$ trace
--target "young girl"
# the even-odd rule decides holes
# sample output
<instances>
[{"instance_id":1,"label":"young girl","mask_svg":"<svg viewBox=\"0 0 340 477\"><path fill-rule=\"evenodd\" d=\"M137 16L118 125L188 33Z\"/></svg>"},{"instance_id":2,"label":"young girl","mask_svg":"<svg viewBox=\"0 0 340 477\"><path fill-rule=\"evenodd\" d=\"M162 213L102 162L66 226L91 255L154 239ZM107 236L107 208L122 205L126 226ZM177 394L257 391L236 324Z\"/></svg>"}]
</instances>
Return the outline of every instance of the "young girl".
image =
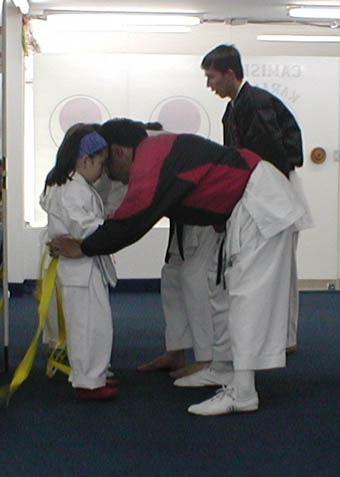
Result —
<instances>
[{"instance_id":1,"label":"young girl","mask_svg":"<svg viewBox=\"0 0 340 477\"><path fill-rule=\"evenodd\" d=\"M58 267L58 279L61 287L65 320L68 356L72 370L69 379L76 390L76 397L80 399L110 399L115 397L118 391L115 385L106 384L106 378L111 356L113 329L108 290L108 283L114 286L116 282L115 270L109 255L98 257L86 257L76 260L60 257ZM102 174L104 162L108 153L107 143L96 131L90 132L84 125L65 138L58 151L54 169L48 174L45 190L40 199L41 206L48 213L48 235L50 239L65 235L71 236L76 240L81 240L96 230L104 221L104 208L101 198L92 185Z\"/></svg>"}]
</instances>

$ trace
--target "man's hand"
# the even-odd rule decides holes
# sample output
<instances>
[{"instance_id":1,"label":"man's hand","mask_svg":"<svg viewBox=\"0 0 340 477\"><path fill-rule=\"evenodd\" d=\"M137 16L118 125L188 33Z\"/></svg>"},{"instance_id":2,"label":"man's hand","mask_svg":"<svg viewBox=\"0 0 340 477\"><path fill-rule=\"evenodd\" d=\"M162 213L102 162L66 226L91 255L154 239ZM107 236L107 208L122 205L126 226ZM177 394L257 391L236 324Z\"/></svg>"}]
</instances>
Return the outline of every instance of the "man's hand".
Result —
<instances>
[{"instance_id":1,"label":"man's hand","mask_svg":"<svg viewBox=\"0 0 340 477\"><path fill-rule=\"evenodd\" d=\"M71 238L67 237L59 237L46 244L49 246L51 256L56 257L63 256L71 258L79 258L83 256L83 254L79 243L75 240Z\"/></svg>"}]
</instances>

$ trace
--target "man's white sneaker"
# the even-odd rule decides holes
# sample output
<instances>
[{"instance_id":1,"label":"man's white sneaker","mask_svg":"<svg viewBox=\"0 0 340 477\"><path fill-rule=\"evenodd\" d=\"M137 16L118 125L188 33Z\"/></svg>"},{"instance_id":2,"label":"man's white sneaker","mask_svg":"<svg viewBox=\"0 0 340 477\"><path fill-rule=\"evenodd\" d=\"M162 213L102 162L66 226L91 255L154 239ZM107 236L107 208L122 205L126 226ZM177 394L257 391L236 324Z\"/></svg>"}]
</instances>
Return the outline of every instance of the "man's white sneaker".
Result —
<instances>
[{"instance_id":1,"label":"man's white sneaker","mask_svg":"<svg viewBox=\"0 0 340 477\"><path fill-rule=\"evenodd\" d=\"M249 412L258 410L259 404L258 394L256 392L247 398L237 398L235 390L232 386L226 386L217 391L216 395L211 398L196 405L192 405L188 408L188 412L193 414L207 416L211 416L243 412Z\"/></svg>"},{"instance_id":2,"label":"man's white sneaker","mask_svg":"<svg viewBox=\"0 0 340 477\"><path fill-rule=\"evenodd\" d=\"M205 367L197 372L190 375L178 379L174 381L174 386L185 387L193 387L216 386L221 386L229 384L231 381L233 376L233 372L231 371L223 373L219 373L215 371L209 367Z\"/></svg>"}]
</instances>

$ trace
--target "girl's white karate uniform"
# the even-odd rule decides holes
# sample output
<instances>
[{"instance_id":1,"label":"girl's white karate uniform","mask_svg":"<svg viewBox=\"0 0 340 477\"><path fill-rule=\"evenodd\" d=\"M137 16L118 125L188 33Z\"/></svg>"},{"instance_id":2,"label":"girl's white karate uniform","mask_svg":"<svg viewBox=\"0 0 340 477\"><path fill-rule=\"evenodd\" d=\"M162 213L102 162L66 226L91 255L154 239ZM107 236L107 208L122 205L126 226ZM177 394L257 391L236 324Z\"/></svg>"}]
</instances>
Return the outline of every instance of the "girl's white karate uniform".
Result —
<instances>
[{"instance_id":1,"label":"girl's white karate uniform","mask_svg":"<svg viewBox=\"0 0 340 477\"><path fill-rule=\"evenodd\" d=\"M286 350L289 316L289 302L292 256L294 244L293 236L299 221L304 216L305 210L302 205L297 204L295 193L289 181L269 163L261 161L252 174L242 197L234 209L226 225L227 231L225 246L225 289L224 300L220 293L217 298L212 294L212 301L215 338L213 356L214 361L233 361L234 370L252 370L274 368L284 366L286 361ZM216 276L216 259L212 262L209 274L212 291L217 290L213 285Z\"/></svg>"},{"instance_id":2,"label":"girl's white karate uniform","mask_svg":"<svg viewBox=\"0 0 340 477\"><path fill-rule=\"evenodd\" d=\"M106 385L107 370L110 363L113 333L111 311L109 298L108 283L114 286L117 280L115 269L110 256L90 257L84 256L78 259L60 257L58 267L58 277L62 292L66 330L68 355L72 371L69 378L73 386L92 389ZM88 184L84 178L76 172L69 181L60 186L56 185L49 187L45 195L41 196L40 203L42 207L48 214L48 235L50 239L66 235L72 236L76 239L83 239L95 231L104 221L104 208L101 198L92 185Z\"/></svg>"}]
</instances>

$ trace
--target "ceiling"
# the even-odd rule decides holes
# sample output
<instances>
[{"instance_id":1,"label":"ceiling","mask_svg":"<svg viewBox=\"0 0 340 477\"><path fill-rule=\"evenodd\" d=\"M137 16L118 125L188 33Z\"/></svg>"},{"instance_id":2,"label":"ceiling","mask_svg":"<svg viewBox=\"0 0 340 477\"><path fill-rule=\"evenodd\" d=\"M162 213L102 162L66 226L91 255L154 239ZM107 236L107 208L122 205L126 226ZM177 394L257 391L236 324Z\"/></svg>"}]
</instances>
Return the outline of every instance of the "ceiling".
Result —
<instances>
[{"instance_id":1,"label":"ceiling","mask_svg":"<svg viewBox=\"0 0 340 477\"><path fill-rule=\"evenodd\" d=\"M250 23L255 22L280 22L295 21L288 17L286 10L286 3L294 4L302 2L295 0L289 2L286 0L144 0L97 0L93 1L87 0L52 1L29 0L31 15L41 14L44 9L69 10L123 11L144 12L173 12L192 13L199 14L203 20L213 20L224 21L232 24L244 20ZM339 4L340 2L332 1L318 0L318 4Z\"/></svg>"}]
</instances>

